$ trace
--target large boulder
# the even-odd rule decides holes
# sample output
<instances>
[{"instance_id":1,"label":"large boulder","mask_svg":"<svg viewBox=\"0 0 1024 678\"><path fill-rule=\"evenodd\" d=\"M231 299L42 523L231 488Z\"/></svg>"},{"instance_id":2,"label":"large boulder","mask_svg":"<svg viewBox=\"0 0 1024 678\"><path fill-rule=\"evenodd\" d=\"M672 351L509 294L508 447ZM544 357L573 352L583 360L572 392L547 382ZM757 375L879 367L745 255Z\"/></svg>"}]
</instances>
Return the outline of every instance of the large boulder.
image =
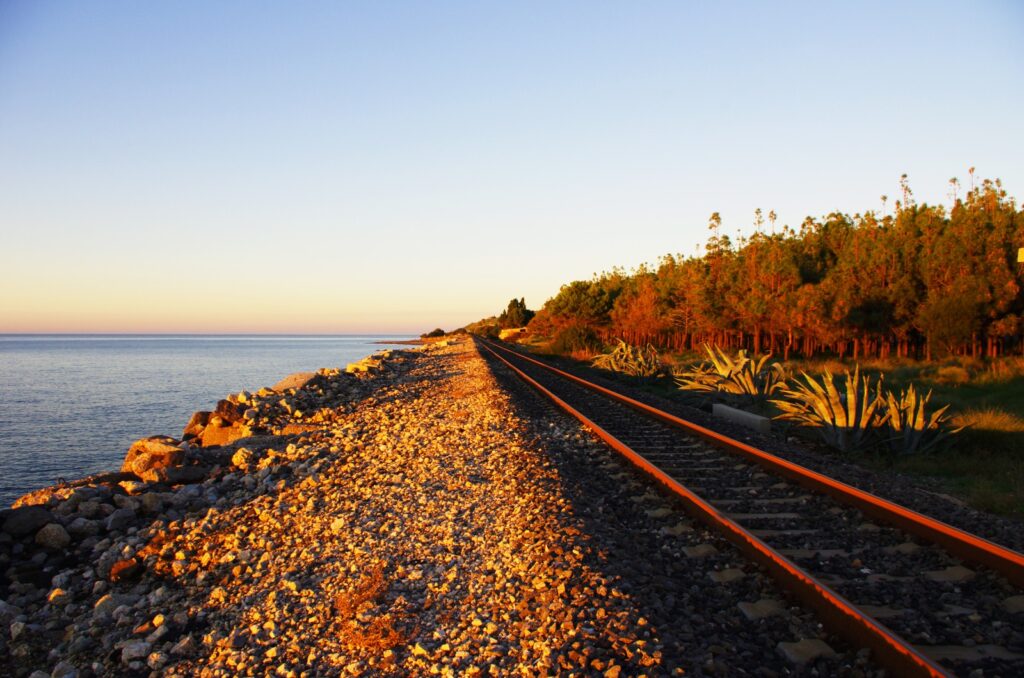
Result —
<instances>
[{"instance_id":1,"label":"large boulder","mask_svg":"<svg viewBox=\"0 0 1024 678\"><path fill-rule=\"evenodd\" d=\"M209 424L203 430L199 439L202 447L219 446L228 445L239 439L249 437L254 433L251 427L245 424L232 424L222 421L218 424L218 418L214 417Z\"/></svg>"},{"instance_id":2,"label":"large boulder","mask_svg":"<svg viewBox=\"0 0 1024 678\"><path fill-rule=\"evenodd\" d=\"M121 531L127 529L134 521L136 517L136 511L129 507L125 507L114 510L106 519L105 524L107 530L112 531Z\"/></svg>"},{"instance_id":3,"label":"large boulder","mask_svg":"<svg viewBox=\"0 0 1024 678\"><path fill-rule=\"evenodd\" d=\"M370 356L353 363L349 363L346 367L346 373L352 374L361 373L369 373L375 370L381 369L384 364L382 360L376 357Z\"/></svg>"},{"instance_id":4,"label":"large boulder","mask_svg":"<svg viewBox=\"0 0 1024 678\"><path fill-rule=\"evenodd\" d=\"M187 439L200 436L203 430L208 424L212 413L207 411L198 411L193 414L185 428L183 434L183 438Z\"/></svg>"},{"instance_id":5,"label":"large boulder","mask_svg":"<svg viewBox=\"0 0 1024 678\"><path fill-rule=\"evenodd\" d=\"M144 571L144 567L137 559L131 558L118 561L113 564L110 570L109 577L110 581L115 583L133 580L139 578Z\"/></svg>"},{"instance_id":6,"label":"large boulder","mask_svg":"<svg viewBox=\"0 0 1024 678\"><path fill-rule=\"evenodd\" d=\"M12 503L12 508L37 505L55 504L63 500L67 500L74 492L74 488L66 485L53 485L29 492L21 496Z\"/></svg>"},{"instance_id":7,"label":"large boulder","mask_svg":"<svg viewBox=\"0 0 1024 678\"><path fill-rule=\"evenodd\" d=\"M71 537L64 527L57 523L49 523L37 532L35 538L36 543L43 547L55 550L59 550L65 548L71 542Z\"/></svg>"},{"instance_id":8,"label":"large boulder","mask_svg":"<svg viewBox=\"0 0 1024 678\"><path fill-rule=\"evenodd\" d=\"M52 522L54 517L50 511L40 506L24 506L13 510L8 514L3 524L2 531L16 538L24 537L36 532L45 525Z\"/></svg>"},{"instance_id":9,"label":"large boulder","mask_svg":"<svg viewBox=\"0 0 1024 678\"><path fill-rule=\"evenodd\" d=\"M100 522L79 516L77 517L68 525L67 530L71 536L79 539L83 539L90 536L94 536L98 534L100 530Z\"/></svg>"},{"instance_id":10,"label":"large boulder","mask_svg":"<svg viewBox=\"0 0 1024 678\"><path fill-rule=\"evenodd\" d=\"M185 462L185 451L178 447L178 441L167 436L153 436L137 440L128 450L121 471L133 473L144 481L151 482L158 481L157 472L162 469L180 466Z\"/></svg>"},{"instance_id":11,"label":"large boulder","mask_svg":"<svg viewBox=\"0 0 1024 678\"><path fill-rule=\"evenodd\" d=\"M188 451L188 465L195 465L206 466L212 469L214 466L224 466L230 463L230 459L234 452L233 445L237 444L236 442L226 446L220 446L206 447L196 446Z\"/></svg>"},{"instance_id":12,"label":"large boulder","mask_svg":"<svg viewBox=\"0 0 1024 678\"><path fill-rule=\"evenodd\" d=\"M317 377L317 373L313 372L299 372L287 376L273 386L273 390L280 393L292 389L300 389L304 387Z\"/></svg>"},{"instance_id":13,"label":"large boulder","mask_svg":"<svg viewBox=\"0 0 1024 678\"><path fill-rule=\"evenodd\" d=\"M158 481L174 485L193 483L204 481L209 475L211 469L205 466L191 465L190 466L172 467L161 469L157 472Z\"/></svg>"},{"instance_id":14,"label":"large boulder","mask_svg":"<svg viewBox=\"0 0 1024 678\"><path fill-rule=\"evenodd\" d=\"M224 422L234 423L242 421L244 412L248 407L225 399L218 401L213 414L220 417Z\"/></svg>"}]
</instances>

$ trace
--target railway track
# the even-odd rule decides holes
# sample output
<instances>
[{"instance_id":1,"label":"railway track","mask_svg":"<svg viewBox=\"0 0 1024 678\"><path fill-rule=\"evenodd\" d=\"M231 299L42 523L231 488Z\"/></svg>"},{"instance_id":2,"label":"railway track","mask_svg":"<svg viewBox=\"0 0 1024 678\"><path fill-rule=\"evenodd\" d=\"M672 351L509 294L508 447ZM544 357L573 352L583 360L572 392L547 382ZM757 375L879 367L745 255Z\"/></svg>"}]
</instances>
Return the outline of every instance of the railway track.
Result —
<instances>
[{"instance_id":1,"label":"railway track","mask_svg":"<svg viewBox=\"0 0 1024 678\"><path fill-rule=\"evenodd\" d=\"M1024 562L1023 555L701 427L499 345L481 340L479 345L685 503L686 508L761 565L853 647L870 647L877 662L897 675L1024 676Z\"/></svg>"}]
</instances>

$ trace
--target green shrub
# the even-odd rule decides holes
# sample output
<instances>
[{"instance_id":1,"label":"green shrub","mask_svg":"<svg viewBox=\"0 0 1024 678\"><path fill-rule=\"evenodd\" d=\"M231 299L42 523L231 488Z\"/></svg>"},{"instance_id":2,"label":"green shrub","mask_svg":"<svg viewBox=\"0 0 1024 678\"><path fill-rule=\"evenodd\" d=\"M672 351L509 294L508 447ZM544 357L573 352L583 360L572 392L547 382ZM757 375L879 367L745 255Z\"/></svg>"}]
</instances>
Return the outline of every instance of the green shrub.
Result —
<instances>
[{"instance_id":1,"label":"green shrub","mask_svg":"<svg viewBox=\"0 0 1024 678\"><path fill-rule=\"evenodd\" d=\"M421 334L421 338L433 338L445 336L446 332L441 328L437 328L427 333Z\"/></svg>"},{"instance_id":2,"label":"green shrub","mask_svg":"<svg viewBox=\"0 0 1024 678\"><path fill-rule=\"evenodd\" d=\"M599 349L601 343L596 333L589 327L578 325L574 325L559 330L553 338L550 347L553 352L561 354L568 354L578 351L595 351Z\"/></svg>"}]
</instances>

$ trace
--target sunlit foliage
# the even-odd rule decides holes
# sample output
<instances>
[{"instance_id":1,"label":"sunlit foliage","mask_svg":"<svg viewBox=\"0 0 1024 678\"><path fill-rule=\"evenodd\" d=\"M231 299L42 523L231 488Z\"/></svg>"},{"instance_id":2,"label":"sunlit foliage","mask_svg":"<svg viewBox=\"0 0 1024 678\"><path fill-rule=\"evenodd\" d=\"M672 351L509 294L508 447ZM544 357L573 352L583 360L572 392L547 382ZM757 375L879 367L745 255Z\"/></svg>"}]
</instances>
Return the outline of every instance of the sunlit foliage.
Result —
<instances>
[{"instance_id":1,"label":"sunlit foliage","mask_svg":"<svg viewBox=\"0 0 1024 678\"><path fill-rule=\"evenodd\" d=\"M1022 350L1024 303L1017 252L1024 244L1024 215L998 182L986 180L957 197L951 208L917 204L904 176L894 212L885 200L882 209L854 215L832 213L821 219L807 218L798 228L775 227L774 213L768 214L772 232L764 232L764 219L755 217L758 230L752 236L734 241L727 236L717 213L710 220L711 236L700 256L667 255L653 268L643 267L631 273L619 269L566 285L541 308L530 328L549 337L570 326L587 328L607 344L618 338L635 345L648 344L679 351L695 351L704 343L759 353L767 350L783 358L829 354L852 359L900 357L937 358L948 354L991 357Z\"/></svg>"},{"instance_id":2,"label":"sunlit foliage","mask_svg":"<svg viewBox=\"0 0 1024 678\"><path fill-rule=\"evenodd\" d=\"M931 392L921 395L912 384L898 391L887 390L881 376L873 383L870 377L860 375L858 366L852 373L847 371L837 386L834 374L826 371L816 378L804 373L778 392L780 397L771 401L781 413L775 418L815 429L827 444L843 452L888 451L897 454L910 454L936 451L948 443L963 427L954 427L950 416L946 414L948 406L929 411Z\"/></svg>"},{"instance_id":3,"label":"sunlit foliage","mask_svg":"<svg viewBox=\"0 0 1024 678\"><path fill-rule=\"evenodd\" d=\"M843 452L862 451L876 444L878 428L882 423L878 416L883 404L876 389L872 388L869 377L860 377L858 368L853 373L847 372L842 384L837 387L833 374L825 371L818 379L804 373L787 388L782 389L781 398L771 401L781 412L777 419L794 421L798 424L816 429L827 444Z\"/></svg>"},{"instance_id":4,"label":"sunlit foliage","mask_svg":"<svg viewBox=\"0 0 1024 678\"><path fill-rule=\"evenodd\" d=\"M607 353L596 356L592 361L592 366L607 370L638 377L652 377L662 372L662 365L657 350L649 344L643 347L636 347L619 340L613 350Z\"/></svg>"},{"instance_id":5,"label":"sunlit foliage","mask_svg":"<svg viewBox=\"0 0 1024 678\"><path fill-rule=\"evenodd\" d=\"M679 389L732 395L744 400L760 402L785 386L786 372L781 363L771 361L771 354L749 357L745 349L740 349L734 357L721 348L704 345L708 360L676 370L675 376Z\"/></svg>"}]
</instances>

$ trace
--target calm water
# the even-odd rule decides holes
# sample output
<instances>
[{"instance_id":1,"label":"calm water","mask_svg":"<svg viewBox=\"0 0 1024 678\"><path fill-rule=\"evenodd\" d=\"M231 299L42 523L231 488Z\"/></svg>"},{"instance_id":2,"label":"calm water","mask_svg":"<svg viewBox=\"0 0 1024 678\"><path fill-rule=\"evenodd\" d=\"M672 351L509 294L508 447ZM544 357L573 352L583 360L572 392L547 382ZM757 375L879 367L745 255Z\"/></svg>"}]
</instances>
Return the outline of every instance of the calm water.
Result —
<instances>
[{"instance_id":1,"label":"calm water","mask_svg":"<svg viewBox=\"0 0 1024 678\"><path fill-rule=\"evenodd\" d=\"M271 386L288 373L340 366L386 347L377 342L411 338L400 336L276 337L260 336L50 336L0 335L0 505L5 506L26 491L51 484L61 477L70 479L105 470L117 470L130 443L141 437L158 434L179 436L193 411L210 408L229 393Z\"/></svg>"}]
</instances>

